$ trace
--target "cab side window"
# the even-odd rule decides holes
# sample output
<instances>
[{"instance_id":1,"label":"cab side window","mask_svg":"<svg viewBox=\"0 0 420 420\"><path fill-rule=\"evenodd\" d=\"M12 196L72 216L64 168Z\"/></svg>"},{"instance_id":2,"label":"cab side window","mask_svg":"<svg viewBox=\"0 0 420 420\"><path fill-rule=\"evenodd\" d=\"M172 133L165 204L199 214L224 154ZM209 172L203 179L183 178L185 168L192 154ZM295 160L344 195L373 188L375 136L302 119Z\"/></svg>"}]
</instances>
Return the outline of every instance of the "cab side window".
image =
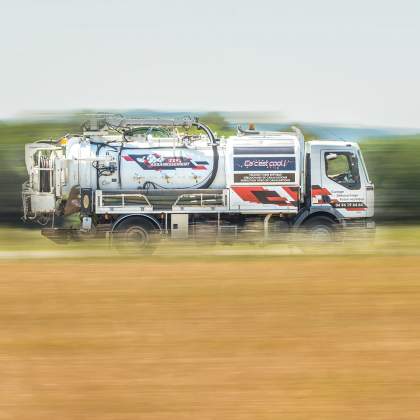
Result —
<instances>
[{"instance_id":1,"label":"cab side window","mask_svg":"<svg viewBox=\"0 0 420 420\"><path fill-rule=\"evenodd\" d=\"M325 152L325 168L327 177L333 181L351 190L356 190L360 189L360 177L356 154L349 152Z\"/></svg>"}]
</instances>

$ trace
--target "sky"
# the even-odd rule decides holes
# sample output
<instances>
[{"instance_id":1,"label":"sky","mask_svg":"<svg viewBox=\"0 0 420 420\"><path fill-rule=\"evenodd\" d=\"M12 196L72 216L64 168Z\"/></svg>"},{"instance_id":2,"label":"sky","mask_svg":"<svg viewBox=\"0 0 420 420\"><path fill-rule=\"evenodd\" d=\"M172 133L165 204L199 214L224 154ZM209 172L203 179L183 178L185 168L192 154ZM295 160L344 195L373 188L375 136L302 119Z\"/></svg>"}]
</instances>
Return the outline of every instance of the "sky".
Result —
<instances>
[{"instance_id":1,"label":"sky","mask_svg":"<svg viewBox=\"0 0 420 420\"><path fill-rule=\"evenodd\" d=\"M397 127L420 127L420 0L414 0L204 0L0 0L1 11L0 40L0 118L14 117L24 112L63 111L78 109L118 109L141 108L196 111L214 110L231 111L267 111L289 121L298 121Z\"/></svg>"}]
</instances>

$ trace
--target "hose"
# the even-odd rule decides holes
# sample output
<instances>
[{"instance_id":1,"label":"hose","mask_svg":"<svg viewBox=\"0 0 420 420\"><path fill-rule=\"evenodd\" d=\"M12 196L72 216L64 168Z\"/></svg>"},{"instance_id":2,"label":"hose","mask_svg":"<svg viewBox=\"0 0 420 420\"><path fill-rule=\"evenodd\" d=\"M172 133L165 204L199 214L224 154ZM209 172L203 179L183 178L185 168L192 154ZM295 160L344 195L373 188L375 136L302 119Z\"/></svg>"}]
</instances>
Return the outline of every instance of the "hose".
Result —
<instances>
[{"instance_id":1,"label":"hose","mask_svg":"<svg viewBox=\"0 0 420 420\"><path fill-rule=\"evenodd\" d=\"M207 135L209 139L212 146L213 154L213 163L212 172L210 177L205 184L198 188L205 189L209 188L214 181L218 172L219 160L218 146L215 138L213 133L210 128L203 124L197 121L193 123L198 129L204 130Z\"/></svg>"},{"instance_id":2,"label":"hose","mask_svg":"<svg viewBox=\"0 0 420 420\"><path fill-rule=\"evenodd\" d=\"M198 188L205 189L209 188L214 181L216 177L218 171L219 157L218 148L216 144L213 144L212 148L213 152L213 163L212 172L210 177L205 184Z\"/></svg>"}]
</instances>

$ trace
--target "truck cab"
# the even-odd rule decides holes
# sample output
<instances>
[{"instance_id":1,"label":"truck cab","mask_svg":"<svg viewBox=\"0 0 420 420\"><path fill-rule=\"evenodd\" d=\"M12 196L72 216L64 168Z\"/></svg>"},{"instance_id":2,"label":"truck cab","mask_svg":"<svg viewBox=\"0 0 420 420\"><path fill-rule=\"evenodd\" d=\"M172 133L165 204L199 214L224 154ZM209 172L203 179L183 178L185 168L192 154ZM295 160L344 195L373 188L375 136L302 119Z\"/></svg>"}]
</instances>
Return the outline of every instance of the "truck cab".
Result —
<instances>
[{"instance_id":1,"label":"truck cab","mask_svg":"<svg viewBox=\"0 0 420 420\"><path fill-rule=\"evenodd\" d=\"M307 164L310 168L309 185L307 186L308 200L313 211L320 211L324 209L334 213L338 218L349 219L364 219L374 217L374 187L369 178L359 145L353 142L335 141L324 141L319 140L306 142Z\"/></svg>"}]
</instances>

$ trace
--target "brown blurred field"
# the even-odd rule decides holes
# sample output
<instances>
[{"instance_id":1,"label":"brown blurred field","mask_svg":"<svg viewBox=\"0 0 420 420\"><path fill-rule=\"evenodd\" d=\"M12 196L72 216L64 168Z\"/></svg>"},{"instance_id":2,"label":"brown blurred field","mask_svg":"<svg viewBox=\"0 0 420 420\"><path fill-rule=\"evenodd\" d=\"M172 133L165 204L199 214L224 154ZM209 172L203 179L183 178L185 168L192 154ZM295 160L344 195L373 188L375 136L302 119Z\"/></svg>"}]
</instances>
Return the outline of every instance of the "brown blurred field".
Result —
<instances>
[{"instance_id":1,"label":"brown blurred field","mask_svg":"<svg viewBox=\"0 0 420 420\"><path fill-rule=\"evenodd\" d=\"M160 419L420 419L420 258L415 256L385 257L330 257L231 258L197 259L189 263L186 259L110 260L57 260L0 262L0 373L0 419Z\"/></svg>"}]
</instances>

